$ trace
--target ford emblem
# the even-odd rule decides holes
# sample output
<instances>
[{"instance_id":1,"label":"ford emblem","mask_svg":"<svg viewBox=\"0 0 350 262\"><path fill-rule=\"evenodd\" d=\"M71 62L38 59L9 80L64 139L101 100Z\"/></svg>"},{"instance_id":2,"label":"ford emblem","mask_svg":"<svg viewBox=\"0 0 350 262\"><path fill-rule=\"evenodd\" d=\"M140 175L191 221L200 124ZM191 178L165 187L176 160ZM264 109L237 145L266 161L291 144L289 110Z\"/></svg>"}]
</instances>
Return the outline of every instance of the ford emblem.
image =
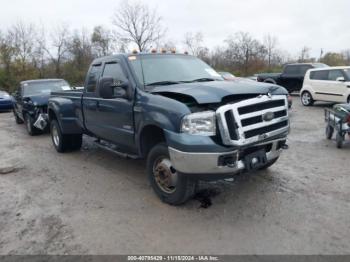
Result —
<instances>
[{"instance_id":1,"label":"ford emblem","mask_svg":"<svg viewBox=\"0 0 350 262\"><path fill-rule=\"evenodd\" d=\"M262 115L262 119L265 121L270 121L274 119L274 112L267 112Z\"/></svg>"}]
</instances>

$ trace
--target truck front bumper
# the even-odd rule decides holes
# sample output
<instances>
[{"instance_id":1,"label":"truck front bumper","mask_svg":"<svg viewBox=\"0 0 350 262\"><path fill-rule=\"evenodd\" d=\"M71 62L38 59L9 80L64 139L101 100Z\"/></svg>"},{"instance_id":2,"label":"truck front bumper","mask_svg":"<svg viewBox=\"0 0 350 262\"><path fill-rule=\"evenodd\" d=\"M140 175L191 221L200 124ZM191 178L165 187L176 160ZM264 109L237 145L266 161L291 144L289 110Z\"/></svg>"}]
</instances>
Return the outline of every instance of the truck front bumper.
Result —
<instances>
[{"instance_id":1,"label":"truck front bumper","mask_svg":"<svg viewBox=\"0 0 350 262\"><path fill-rule=\"evenodd\" d=\"M248 169L246 165L247 165L245 158L242 156L242 152L238 150L229 152L184 152L169 146L169 152L172 164L176 170L182 173L189 174L221 174L234 175ZM275 140L260 144L255 145L257 148L266 146L266 160L269 162L279 157L286 139L283 139Z\"/></svg>"}]
</instances>

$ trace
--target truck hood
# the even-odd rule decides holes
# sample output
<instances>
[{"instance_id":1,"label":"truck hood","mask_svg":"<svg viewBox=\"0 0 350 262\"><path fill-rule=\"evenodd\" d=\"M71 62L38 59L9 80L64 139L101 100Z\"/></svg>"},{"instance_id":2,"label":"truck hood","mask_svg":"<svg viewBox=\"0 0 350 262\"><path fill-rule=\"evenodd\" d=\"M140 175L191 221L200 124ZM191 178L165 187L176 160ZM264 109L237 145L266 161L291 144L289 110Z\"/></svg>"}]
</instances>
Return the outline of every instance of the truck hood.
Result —
<instances>
[{"instance_id":1,"label":"truck hood","mask_svg":"<svg viewBox=\"0 0 350 262\"><path fill-rule=\"evenodd\" d=\"M27 96L23 99L28 99L32 101L36 106L44 106L48 104L49 96L50 98L50 93L46 94L38 95Z\"/></svg>"},{"instance_id":2,"label":"truck hood","mask_svg":"<svg viewBox=\"0 0 350 262\"><path fill-rule=\"evenodd\" d=\"M264 83L260 83L252 81L241 81L237 82L221 81L211 81L213 82L189 83L179 84L164 86L160 86L156 87L150 91L151 93L165 95L169 94L173 94L184 95L192 97L199 104L220 103L222 99L228 96L237 95L250 95L255 94L257 95L270 93L273 95L287 95L288 93L285 88L276 85Z\"/></svg>"}]
</instances>

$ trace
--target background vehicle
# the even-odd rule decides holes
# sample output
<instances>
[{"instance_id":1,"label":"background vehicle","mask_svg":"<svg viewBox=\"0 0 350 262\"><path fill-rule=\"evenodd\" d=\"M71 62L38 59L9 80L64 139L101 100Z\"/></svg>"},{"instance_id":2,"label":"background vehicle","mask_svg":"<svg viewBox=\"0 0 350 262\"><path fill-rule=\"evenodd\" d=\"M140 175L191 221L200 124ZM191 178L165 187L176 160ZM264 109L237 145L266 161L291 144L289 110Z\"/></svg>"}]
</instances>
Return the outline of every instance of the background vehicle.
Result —
<instances>
[{"instance_id":1,"label":"background vehicle","mask_svg":"<svg viewBox=\"0 0 350 262\"><path fill-rule=\"evenodd\" d=\"M0 90L0 111L8 111L12 110L13 106L13 99L7 92L3 91Z\"/></svg>"},{"instance_id":2,"label":"background vehicle","mask_svg":"<svg viewBox=\"0 0 350 262\"><path fill-rule=\"evenodd\" d=\"M307 71L312 68L317 68L328 67L327 65L319 63L298 63L294 64L288 64L284 66L282 73L273 73L257 74L257 82L262 82L276 84L280 85L286 88L290 94L292 91L299 91L302 87L304 77Z\"/></svg>"},{"instance_id":3,"label":"background vehicle","mask_svg":"<svg viewBox=\"0 0 350 262\"><path fill-rule=\"evenodd\" d=\"M350 67L331 67L329 68L325 68L315 69L309 70L306 74L302 89L301 90L301 101L304 106L311 106L316 101L326 101L333 102L350 103Z\"/></svg>"},{"instance_id":4,"label":"background vehicle","mask_svg":"<svg viewBox=\"0 0 350 262\"><path fill-rule=\"evenodd\" d=\"M220 71L221 72L217 72L225 79L223 80L231 81L235 80L236 77L232 74L228 72Z\"/></svg>"},{"instance_id":5,"label":"background vehicle","mask_svg":"<svg viewBox=\"0 0 350 262\"><path fill-rule=\"evenodd\" d=\"M217 72L227 81L245 82L256 82L255 78L251 79L253 77L247 78L235 77L234 75L228 72ZM287 98L288 100L288 107L291 108L293 103L292 98L289 94Z\"/></svg>"},{"instance_id":6,"label":"background vehicle","mask_svg":"<svg viewBox=\"0 0 350 262\"><path fill-rule=\"evenodd\" d=\"M248 79L255 81L257 81L258 75L259 74L254 74L254 75L246 77Z\"/></svg>"},{"instance_id":7,"label":"background vehicle","mask_svg":"<svg viewBox=\"0 0 350 262\"><path fill-rule=\"evenodd\" d=\"M126 157L147 159L147 170L150 182L157 195L165 202L171 204L182 204L194 194L197 181L201 179L215 180L232 176L238 173L267 168L276 162L286 142L286 137L289 130L289 122L287 104L287 91L282 87L250 81L236 82L224 81L218 73L202 61L189 55L171 54L121 54L94 60L90 67L86 79L84 91L53 92L49 101L48 112L51 125L51 135L54 146L58 152L80 149L82 142L82 133L98 138L96 143L101 147Z\"/></svg>"},{"instance_id":8,"label":"background vehicle","mask_svg":"<svg viewBox=\"0 0 350 262\"><path fill-rule=\"evenodd\" d=\"M30 80L21 82L17 90L14 94L14 108L13 110L16 122L16 123L20 124L25 122L27 130L29 135L34 135L40 132L40 128L44 127L45 123L44 118L47 112L47 108L48 100L52 91L67 90L71 89L69 85L65 80L61 79L43 79L39 80Z\"/></svg>"}]
</instances>

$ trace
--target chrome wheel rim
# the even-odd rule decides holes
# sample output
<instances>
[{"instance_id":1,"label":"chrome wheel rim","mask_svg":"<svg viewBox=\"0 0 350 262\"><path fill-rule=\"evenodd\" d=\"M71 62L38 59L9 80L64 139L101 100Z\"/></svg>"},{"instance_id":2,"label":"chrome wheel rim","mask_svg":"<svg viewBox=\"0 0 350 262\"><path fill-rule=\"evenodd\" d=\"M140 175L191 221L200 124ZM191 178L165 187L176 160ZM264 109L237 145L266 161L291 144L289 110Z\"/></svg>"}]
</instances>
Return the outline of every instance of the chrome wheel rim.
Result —
<instances>
[{"instance_id":1,"label":"chrome wheel rim","mask_svg":"<svg viewBox=\"0 0 350 262\"><path fill-rule=\"evenodd\" d=\"M53 126L52 131L52 135L53 141L56 147L57 146L59 145L59 137L58 132L56 126Z\"/></svg>"},{"instance_id":2,"label":"chrome wheel rim","mask_svg":"<svg viewBox=\"0 0 350 262\"><path fill-rule=\"evenodd\" d=\"M172 166L170 159L166 157L160 157L154 162L153 171L155 181L160 189L165 192L167 193L171 193L175 192L177 183L178 175L176 171Z\"/></svg>"},{"instance_id":3,"label":"chrome wheel rim","mask_svg":"<svg viewBox=\"0 0 350 262\"><path fill-rule=\"evenodd\" d=\"M302 101L304 105L306 105L310 104L311 99L311 95L310 97L309 93L304 93L302 96Z\"/></svg>"}]
</instances>

